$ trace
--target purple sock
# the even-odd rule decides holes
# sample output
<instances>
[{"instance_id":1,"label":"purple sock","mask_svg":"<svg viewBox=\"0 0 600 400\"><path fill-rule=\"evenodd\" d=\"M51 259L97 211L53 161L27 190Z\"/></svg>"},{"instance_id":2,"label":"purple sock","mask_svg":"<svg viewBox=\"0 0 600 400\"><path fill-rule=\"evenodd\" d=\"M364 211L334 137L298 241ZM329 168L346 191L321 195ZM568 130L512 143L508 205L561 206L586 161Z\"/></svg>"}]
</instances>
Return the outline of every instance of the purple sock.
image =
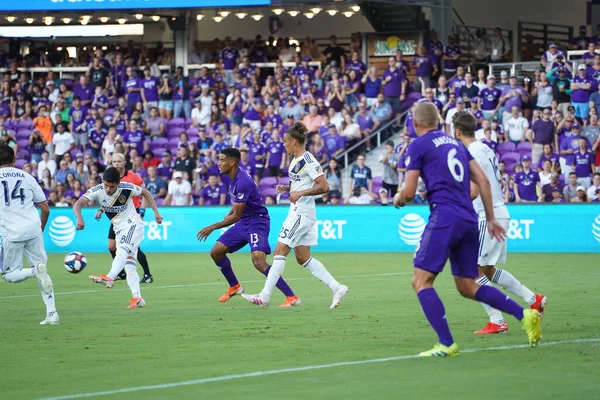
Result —
<instances>
[{"instance_id":1,"label":"purple sock","mask_svg":"<svg viewBox=\"0 0 600 400\"><path fill-rule=\"evenodd\" d=\"M236 276L232 269L230 259L226 256L220 260L215 262L226 279L230 287L233 287L239 283Z\"/></svg>"},{"instance_id":2,"label":"purple sock","mask_svg":"<svg viewBox=\"0 0 600 400\"><path fill-rule=\"evenodd\" d=\"M287 297L295 296L294 292L292 290L282 277L276 282L276 287ZM268 273L271 267L270 265L265 271L263 275L268 276Z\"/></svg>"},{"instance_id":3,"label":"purple sock","mask_svg":"<svg viewBox=\"0 0 600 400\"><path fill-rule=\"evenodd\" d=\"M430 324L437 334L439 338L439 342L443 345L448 346L452 345L454 341L447 322L445 309L443 304L436 292L434 288L427 288L420 291L417 295L424 313Z\"/></svg>"},{"instance_id":4,"label":"purple sock","mask_svg":"<svg viewBox=\"0 0 600 400\"><path fill-rule=\"evenodd\" d=\"M501 311L512 315L520 321L523 319L523 308L509 297L496 288L494 287L485 285L479 288L475 295L475 299Z\"/></svg>"}]
</instances>

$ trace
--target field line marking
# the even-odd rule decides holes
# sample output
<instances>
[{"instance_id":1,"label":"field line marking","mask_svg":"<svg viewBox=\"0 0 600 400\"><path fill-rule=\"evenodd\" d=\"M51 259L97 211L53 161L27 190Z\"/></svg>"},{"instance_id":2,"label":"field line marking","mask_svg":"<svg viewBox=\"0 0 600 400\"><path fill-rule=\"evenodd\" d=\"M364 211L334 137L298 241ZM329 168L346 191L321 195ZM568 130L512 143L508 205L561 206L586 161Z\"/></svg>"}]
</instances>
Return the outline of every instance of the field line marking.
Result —
<instances>
[{"instance_id":1,"label":"field line marking","mask_svg":"<svg viewBox=\"0 0 600 400\"><path fill-rule=\"evenodd\" d=\"M222 282L208 282L206 283L183 284L156 286L143 286L144 290L195 287L221 285L225 284ZM412 274L414 272L398 272L396 273L366 274L352 275L343 275L335 276L338 278L363 278L378 277L395 276ZM64 292L58 292L54 295L67 295L91 293L105 293L107 289L102 289L100 290L87 290ZM40 297L39 293L36 294L22 295L0 296L0 299L16 299L21 298ZM295 278L286 278L286 281L295 281L314 280L314 277L299 277ZM110 291L130 291L130 288L114 288ZM245 281L244 283L264 283L264 279L262 280Z\"/></svg>"},{"instance_id":2,"label":"field line marking","mask_svg":"<svg viewBox=\"0 0 600 400\"><path fill-rule=\"evenodd\" d=\"M186 386L197 385L208 383L264 376L331 368L395 361L419 358L419 355L408 355L374 359L323 364L274 370L269 370L207 378L162 384L133 387L104 391L74 394L43 398L38 400L63 400L128 393L150 390L154 390ZM490 351L501 351L526 348L530 345L522 344L524 345L513 345L483 348L465 349L460 351L463 353L472 353ZM579 339L547 342L538 344L538 346L550 346L566 344L600 342L600 338L588 338L586 339Z\"/></svg>"}]
</instances>

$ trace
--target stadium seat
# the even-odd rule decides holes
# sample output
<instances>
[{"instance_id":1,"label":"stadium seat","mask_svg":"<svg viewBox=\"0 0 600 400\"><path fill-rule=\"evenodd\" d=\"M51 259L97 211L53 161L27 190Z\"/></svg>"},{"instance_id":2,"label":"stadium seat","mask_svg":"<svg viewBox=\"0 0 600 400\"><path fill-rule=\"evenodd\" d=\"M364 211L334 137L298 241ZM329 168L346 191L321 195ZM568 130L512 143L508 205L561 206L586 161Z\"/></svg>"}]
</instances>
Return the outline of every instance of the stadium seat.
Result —
<instances>
[{"instance_id":1,"label":"stadium seat","mask_svg":"<svg viewBox=\"0 0 600 400\"><path fill-rule=\"evenodd\" d=\"M532 156L532 153L530 149L517 149L517 152L520 154L521 158L526 155Z\"/></svg>"},{"instance_id":2,"label":"stadium seat","mask_svg":"<svg viewBox=\"0 0 600 400\"><path fill-rule=\"evenodd\" d=\"M153 140L155 141L152 142L152 146L157 147L166 147L169 141L167 138L160 137Z\"/></svg>"},{"instance_id":3,"label":"stadium seat","mask_svg":"<svg viewBox=\"0 0 600 400\"><path fill-rule=\"evenodd\" d=\"M372 183L373 187L377 185L380 186L382 185L382 177L378 176L372 178Z\"/></svg>"},{"instance_id":4,"label":"stadium seat","mask_svg":"<svg viewBox=\"0 0 600 400\"><path fill-rule=\"evenodd\" d=\"M265 177L267 178L262 178L259 182L259 186L261 189L266 188L271 188L276 186L278 181L276 177Z\"/></svg>"},{"instance_id":5,"label":"stadium seat","mask_svg":"<svg viewBox=\"0 0 600 400\"><path fill-rule=\"evenodd\" d=\"M18 143L19 148L27 148L27 147L29 143L27 139L20 139L22 140L17 140L17 145Z\"/></svg>"},{"instance_id":6,"label":"stadium seat","mask_svg":"<svg viewBox=\"0 0 600 400\"><path fill-rule=\"evenodd\" d=\"M277 195L276 190L274 187L269 187L271 188L261 188L260 192L263 197L271 196L275 198L276 198Z\"/></svg>"},{"instance_id":7,"label":"stadium seat","mask_svg":"<svg viewBox=\"0 0 600 400\"><path fill-rule=\"evenodd\" d=\"M196 127L188 127L186 131L189 136L194 135L198 136L199 132L199 129Z\"/></svg>"},{"instance_id":8,"label":"stadium seat","mask_svg":"<svg viewBox=\"0 0 600 400\"><path fill-rule=\"evenodd\" d=\"M168 127L167 130L167 137L172 138L178 138L181 133L185 132L185 129L181 127Z\"/></svg>"},{"instance_id":9,"label":"stadium seat","mask_svg":"<svg viewBox=\"0 0 600 400\"><path fill-rule=\"evenodd\" d=\"M500 155L500 161L503 161L508 164L508 162L512 161L513 162L519 162L521 158L521 156L519 153L515 152L507 152L509 153L504 153Z\"/></svg>"},{"instance_id":10,"label":"stadium seat","mask_svg":"<svg viewBox=\"0 0 600 400\"><path fill-rule=\"evenodd\" d=\"M33 121L30 119L26 119L28 120L21 121L19 122L18 127L20 128L27 129L31 130L33 125L32 126Z\"/></svg>"},{"instance_id":11,"label":"stadium seat","mask_svg":"<svg viewBox=\"0 0 600 400\"><path fill-rule=\"evenodd\" d=\"M168 140L168 146L169 148L173 148L173 147L177 148L179 144L179 138L177 137L173 137Z\"/></svg>"},{"instance_id":12,"label":"stadium seat","mask_svg":"<svg viewBox=\"0 0 600 400\"><path fill-rule=\"evenodd\" d=\"M164 203L164 198L155 198L155 202L157 206L162 206Z\"/></svg>"},{"instance_id":13,"label":"stadium seat","mask_svg":"<svg viewBox=\"0 0 600 400\"><path fill-rule=\"evenodd\" d=\"M168 121L167 122L167 129L169 129L173 127L176 127L183 128L185 121L183 118L173 118L172 120Z\"/></svg>"},{"instance_id":14,"label":"stadium seat","mask_svg":"<svg viewBox=\"0 0 600 400\"><path fill-rule=\"evenodd\" d=\"M29 129L19 129L16 133L16 138L18 141L23 139L28 140L32 133L33 132Z\"/></svg>"},{"instance_id":15,"label":"stadium seat","mask_svg":"<svg viewBox=\"0 0 600 400\"><path fill-rule=\"evenodd\" d=\"M498 144L497 148L497 152L501 154L504 153L508 153L515 152L516 148L515 144L511 142L504 142L506 143L502 143Z\"/></svg>"},{"instance_id":16,"label":"stadium seat","mask_svg":"<svg viewBox=\"0 0 600 400\"><path fill-rule=\"evenodd\" d=\"M283 185L288 185L290 184L290 180L289 177L286 176L284 177L279 178L278 183L278 184Z\"/></svg>"},{"instance_id":17,"label":"stadium seat","mask_svg":"<svg viewBox=\"0 0 600 400\"><path fill-rule=\"evenodd\" d=\"M17 159L15 163L15 167L19 169L22 169L25 164L29 162L25 159Z\"/></svg>"},{"instance_id":18,"label":"stadium seat","mask_svg":"<svg viewBox=\"0 0 600 400\"><path fill-rule=\"evenodd\" d=\"M114 109L110 108L106 110L106 115L111 116L111 118L114 114Z\"/></svg>"},{"instance_id":19,"label":"stadium seat","mask_svg":"<svg viewBox=\"0 0 600 400\"><path fill-rule=\"evenodd\" d=\"M29 160L30 158L30 153L27 149L20 146L19 147L16 158L19 159L24 159Z\"/></svg>"},{"instance_id":20,"label":"stadium seat","mask_svg":"<svg viewBox=\"0 0 600 400\"><path fill-rule=\"evenodd\" d=\"M193 124L193 120L190 118L185 120L183 125L185 129L189 129L192 125Z\"/></svg>"},{"instance_id":21,"label":"stadium seat","mask_svg":"<svg viewBox=\"0 0 600 400\"><path fill-rule=\"evenodd\" d=\"M519 143L516 148L516 149L520 154L522 150L523 151L527 150L527 151L531 152L532 148L531 149L531 145L528 141L524 141L524 142Z\"/></svg>"}]
</instances>

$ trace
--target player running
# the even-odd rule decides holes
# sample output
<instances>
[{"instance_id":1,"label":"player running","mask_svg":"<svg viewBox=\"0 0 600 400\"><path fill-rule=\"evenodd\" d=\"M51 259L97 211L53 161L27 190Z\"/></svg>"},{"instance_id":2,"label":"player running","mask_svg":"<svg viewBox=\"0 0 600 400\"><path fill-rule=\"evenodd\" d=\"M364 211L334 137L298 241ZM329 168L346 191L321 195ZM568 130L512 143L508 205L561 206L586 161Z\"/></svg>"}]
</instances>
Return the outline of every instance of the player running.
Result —
<instances>
[{"instance_id":1,"label":"player running","mask_svg":"<svg viewBox=\"0 0 600 400\"><path fill-rule=\"evenodd\" d=\"M534 293L507 271L495 268L496 264L506 264L507 246L506 241L499 241L492 237L486 228L486 218L483 204L480 195L473 202L474 209L478 215L480 236L478 259L479 276L476 282L480 285L491 285L491 281L505 288L510 292L520 297L529 304L531 309L536 309L542 316L548 299L543 295ZM495 217L506 231L509 227L510 216L502 194L500 173L496 156L493 150L482 142L475 139L474 131L469 131L475 121L473 115L466 111L459 111L452 117L455 128L455 137L459 140L468 148L469 152L481 167L490 183ZM483 303L481 303L491 319L484 328L473 333L476 334L496 334L508 331L508 326L501 312ZM456 128L457 120L460 128Z\"/></svg>"},{"instance_id":2,"label":"player running","mask_svg":"<svg viewBox=\"0 0 600 400\"><path fill-rule=\"evenodd\" d=\"M295 157L290 163L289 170L290 186L277 185L277 193L290 192L290 211L281 229L274 254L274 262L263 289L260 294L250 295L241 295L244 299L256 305L267 307L269 303L271 294L276 281L283 273L285 267L286 257L293 248L298 263L310 271L312 275L330 288L333 293L333 300L330 309L337 308L348 291L348 287L335 280L320 261L310 256L310 248L317 245L316 214L316 206L313 196L327 193L329 188L319 163L311 153L305 150L306 135L307 129L301 122L297 122L284 133L284 145L287 153L291 154Z\"/></svg>"},{"instance_id":3,"label":"player running","mask_svg":"<svg viewBox=\"0 0 600 400\"><path fill-rule=\"evenodd\" d=\"M243 294L244 290L234 273L226 253L233 253L250 244L252 261L256 269L267 276L271 268L266 261L266 255L272 253L267 239L270 231L270 219L267 209L263 206L258 187L245 170L238 167L241 157L239 149L229 148L221 151L219 156L218 167L224 180L229 180L229 195L233 204L232 208L222 221L203 228L197 233L197 240L205 240L214 230L219 229L235 224L223 234L219 238L211 250L210 254L215 263L219 268L230 286L227 292L219 298L219 302L226 302L233 296ZM300 306L301 302L281 276L277 281L277 288L287 297L281 307L289 307Z\"/></svg>"},{"instance_id":4,"label":"player running","mask_svg":"<svg viewBox=\"0 0 600 400\"><path fill-rule=\"evenodd\" d=\"M47 272L47 255L44 247L43 232L49 217L50 213L45 194L32 176L14 167L15 161L14 149L2 144L0 148L0 182L3 190L0 190L0 233L2 240L0 251L0 274L3 280L10 283L17 283L36 276L46 310L46 317L39 325L56 325L60 324L59 316L56 310L53 283ZM31 268L23 268L23 259L24 255ZM41 219L35 207L39 207L41 212Z\"/></svg>"},{"instance_id":5,"label":"player running","mask_svg":"<svg viewBox=\"0 0 600 400\"><path fill-rule=\"evenodd\" d=\"M129 183L145 188L143 179L138 175L132 171L126 171L126 161L124 155L119 153L114 153L112 157L112 166L118 169L120 176L120 182ZM137 261L140 263L144 271L144 276L140 281L140 283L153 283L153 277L149 269L149 265L145 253L140 249L138 249ZM108 248L113 259L115 258L117 246L116 245L114 227L112 223L109 228L108 239ZM134 196L133 200L136 210L142 219L143 219L145 212L145 208L141 206L144 205L139 196ZM126 279L125 271L122 271L122 273L118 275L116 279ZM104 210L100 209L96 215L96 219L99 220Z\"/></svg>"},{"instance_id":6,"label":"player running","mask_svg":"<svg viewBox=\"0 0 600 400\"><path fill-rule=\"evenodd\" d=\"M136 259L139 246L144 237L144 226L142 220L136 210L133 200L133 196L141 196L151 207L155 214L156 223L162 223L162 218L151 195L146 189L130 183L120 182L120 174L117 168L109 167L103 174L103 183L90 189L74 204L73 209L77 219L76 230L83 230L85 226L81 211L82 206L91 201L95 202L104 209L105 214L111 221L114 226L115 236L118 240L116 254L110 271L107 275L103 274L89 277L92 282L104 284L108 289L113 287L115 278L124 268L127 275L126 279L133 296L127 308L140 308L145 306L146 304L140 293L140 284L136 266Z\"/></svg>"},{"instance_id":7,"label":"player running","mask_svg":"<svg viewBox=\"0 0 600 400\"><path fill-rule=\"evenodd\" d=\"M453 356L459 354L459 349L452 336L446 317L444 306L433 286L435 280L449 258L457 290L465 297L477 300L512 315L521 321L531 347L536 347L541 337L539 312L534 309L525 309L493 286L481 286L474 281L479 275L477 266L478 250L478 235L477 218L470 197L470 180L478 186L486 216L486 227L493 238L500 241L505 240L505 231L501 224L495 219L490 184L481 168L462 144L437 129L438 111L432 103L421 103L415 108L413 122L418 138L411 143L407 151L405 182L400 192L394 198L394 206L401 207L408 203L415 195L419 176L421 176L428 190L427 195L431 213L414 258L414 272L412 284L426 317L439 338L439 342L431 350L420 353L421 357L440 356ZM472 127L459 126L464 131L475 131L474 121L468 120Z\"/></svg>"}]
</instances>

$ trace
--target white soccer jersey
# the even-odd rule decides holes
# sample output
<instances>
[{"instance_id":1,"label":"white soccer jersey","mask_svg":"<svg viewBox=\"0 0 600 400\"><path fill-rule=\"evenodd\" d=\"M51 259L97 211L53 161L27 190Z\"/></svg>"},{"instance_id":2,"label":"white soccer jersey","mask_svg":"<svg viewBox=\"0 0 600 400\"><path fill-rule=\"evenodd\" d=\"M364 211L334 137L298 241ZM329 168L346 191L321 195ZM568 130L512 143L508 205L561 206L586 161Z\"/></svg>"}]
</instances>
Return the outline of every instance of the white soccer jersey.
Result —
<instances>
[{"instance_id":1,"label":"white soccer jersey","mask_svg":"<svg viewBox=\"0 0 600 400\"><path fill-rule=\"evenodd\" d=\"M31 175L16 168L9 167L0 169L0 234L2 238L14 242L25 241L30 239L39 235L41 231L41 221L37 210L33 204L47 201L43 191L37 182Z\"/></svg>"},{"instance_id":2,"label":"white soccer jersey","mask_svg":"<svg viewBox=\"0 0 600 400\"><path fill-rule=\"evenodd\" d=\"M502 194L500 173L496 156L493 150L485 144L479 141L475 141L468 146L468 150L481 167L490 183L495 216L499 219L509 218L509 214ZM474 210L478 213L480 218L486 216L480 195L473 201Z\"/></svg>"},{"instance_id":3,"label":"white soccer jersey","mask_svg":"<svg viewBox=\"0 0 600 400\"><path fill-rule=\"evenodd\" d=\"M133 196L140 196L142 192L142 188L136 185L129 183L121 182L115 191L112 195L107 195L104 188L104 184L100 184L88 190L83 196L88 199L96 202L104 211L106 215L111 221L114 226L114 231L117 233L125 229L129 229L133 225L143 223L133 203Z\"/></svg>"},{"instance_id":4,"label":"white soccer jersey","mask_svg":"<svg viewBox=\"0 0 600 400\"><path fill-rule=\"evenodd\" d=\"M289 169L290 187L290 192L297 191L301 191L312 188L315 180L319 177L324 175L323 171L315 157L310 152L306 152L301 156L293 159L290 163ZM316 218L316 209L314 196L303 196L295 204L291 204L291 209L297 213L302 214L306 214L312 218Z\"/></svg>"}]
</instances>

